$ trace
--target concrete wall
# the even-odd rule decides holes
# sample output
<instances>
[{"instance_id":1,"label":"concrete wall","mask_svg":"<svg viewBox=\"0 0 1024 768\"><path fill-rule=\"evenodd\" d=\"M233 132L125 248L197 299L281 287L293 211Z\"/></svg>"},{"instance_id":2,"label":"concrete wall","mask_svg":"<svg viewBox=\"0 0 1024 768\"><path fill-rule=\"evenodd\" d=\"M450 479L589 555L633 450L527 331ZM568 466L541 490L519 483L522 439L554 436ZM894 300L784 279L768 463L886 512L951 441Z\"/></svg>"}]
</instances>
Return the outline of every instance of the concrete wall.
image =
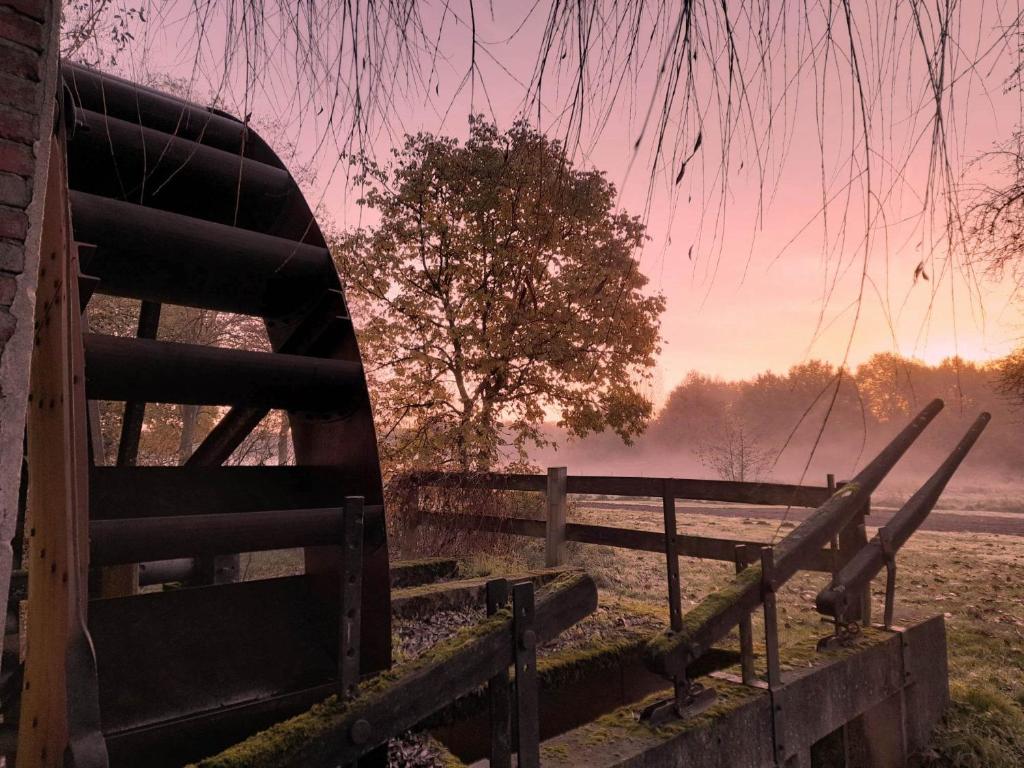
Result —
<instances>
[{"instance_id":1,"label":"concrete wall","mask_svg":"<svg viewBox=\"0 0 1024 768\"><path fill-rule=\"evenodd\" d=\"M59 3L54 0L0 0L0 617L5 616L13 557L11 542L16 530L31 352L33 345L33 317L38 273L42 207L54 114L58 57Z\"/></svg>"}]
</instances>

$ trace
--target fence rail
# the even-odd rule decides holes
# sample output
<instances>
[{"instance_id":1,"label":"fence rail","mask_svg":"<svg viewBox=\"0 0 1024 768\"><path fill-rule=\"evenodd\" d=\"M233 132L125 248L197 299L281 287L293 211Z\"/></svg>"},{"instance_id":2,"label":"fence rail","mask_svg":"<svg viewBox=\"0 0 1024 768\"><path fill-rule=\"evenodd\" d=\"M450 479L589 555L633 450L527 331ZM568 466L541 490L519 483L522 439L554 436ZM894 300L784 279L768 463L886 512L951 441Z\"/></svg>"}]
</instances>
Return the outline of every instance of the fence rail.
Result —
<instances>
[{"instance_id":1,"label":"fence rail","mask_svg":"<svg viewBox=\"0 0 1024 768\"><path fill-rule=\"evenodd\" d=\"M572 495L586 494L646 498L662 498L667 490L676 499L816 508L825 502L831 494L829 487L694 479L617 476L566 475L566 493ZM548 476L543 474L416 472L406 476L415 486L546 492L548 485Z\"/></svg>"},{"instance_id":2,"label":"fence rail","mask_svg":"<svg viewBox=\"0 0 1024 768\"><path fill-rule=\"evenodd\" d=\"M500 516L420 512L420 522L439 526L450 525L463 530L538 538L547 538L547 522L542 520ZM609 546L625 549L662 553L665 549L665 538L663 532L598 525L566 523L565 541ZM745 563L751 564L759 561L758 548L766 543L720 538L677 534L675 538L678 554L682 556L731 562L735 562L737 546L743 548ZM834 569L831 550L821 550L818 555L807 560L806 571L830 572Z\"/></svg>"},{"instance_id":3,"label":"fence rail","mask_svg":"<svg viewBox=\"0 0 1024 768\"><path fill-rule=\"evenodd\" d=\"M407 487L414 489L414 524L446 525L464 530L540 538L546 541L546 564L551 568L565 563L565 542L570 541L643 551L664 552L671 548L677 555L731 562L735 562L738 554L752 563L757 556L758 542L677 534L669 542L664 531L675 529L675 500L686 500L818 508L834 493L836 486L831 475L826 486L801 486L785 484L647 477L568 475L565 467L550 468L546 474L418 472L404 476ZM438 513L420 509L417 493L420 488L434 488L532 492L546 494L546 514L544 520L481 514ZM598 495L662 499L666 526L663 531L638 530L612 526L569 523L564 519L568 495ZM807 570L830 572L836 568L837 555L845 561L853 552L839 554L833 549L822 549L807 559ZM864 544L858 540L852 550Z\"/></svg>"}]
</instances>

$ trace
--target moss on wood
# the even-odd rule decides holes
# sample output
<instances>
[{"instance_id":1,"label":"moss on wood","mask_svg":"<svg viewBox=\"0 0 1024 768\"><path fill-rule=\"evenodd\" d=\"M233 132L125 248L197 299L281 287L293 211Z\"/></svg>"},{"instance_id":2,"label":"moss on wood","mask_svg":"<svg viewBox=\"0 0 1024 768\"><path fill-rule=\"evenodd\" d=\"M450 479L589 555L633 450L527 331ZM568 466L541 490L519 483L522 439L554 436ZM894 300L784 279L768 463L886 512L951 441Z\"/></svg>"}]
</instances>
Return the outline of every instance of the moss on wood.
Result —
<instances>
[{"instance_id":1,"label":"moss on wood","mask_svg":"<svg viewBox=\"0 0 1024 768\"><path fill-rule=\"evenodd\" d=\"M748 567L740 573L725 587L711 594L683 616L682 628L678 631L668 630L657 635L647 644L645 653L648 664L655 670L661 670L668 666L666 657L687 651L694 641L698 632L713 618L733 606L743 594L761 581L762 571L760 565ZM692 660L685 656L687 662Z\"/></svg>"},{"instance_id":2,"label":"moss on wood","mask_svg":"<svg viewBox=\"0 0 1024 768\"><path fill-rule=\"evenodd\" d=\"M346 700L332 696L303 713L273 726L214 756L197 762L197 768L290 768L317 764L318 759L329 759L337 740L348 738L346 729L355 714L377 702L397 685L423 669L456 657L482 637L498 629L512 618L510 610L505 609L473 626L464 628L451 638L439 644L417 658L378 675L360 685L356 697ZM568 588L589 577L581 572L564 574L550 583L542 593Z\"/></svg>"}]
</instances>

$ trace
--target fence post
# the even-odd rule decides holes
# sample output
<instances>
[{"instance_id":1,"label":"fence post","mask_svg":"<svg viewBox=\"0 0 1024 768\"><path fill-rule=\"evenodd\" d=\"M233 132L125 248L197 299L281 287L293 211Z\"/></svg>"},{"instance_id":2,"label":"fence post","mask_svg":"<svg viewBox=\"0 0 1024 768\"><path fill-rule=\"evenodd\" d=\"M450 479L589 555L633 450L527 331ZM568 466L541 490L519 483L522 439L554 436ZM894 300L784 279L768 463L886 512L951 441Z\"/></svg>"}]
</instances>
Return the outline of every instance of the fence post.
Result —
<instances>
[{"instance_id":1,"label":"fence post","mask_svg":"<svg viewBox=\"0 0 1024 768\"><path fill-rule=\"evenodd\" d=\"M564 565L566 554L566 515L567 467L548 468L547 481L545 563L547 567L554 567Z\"/></svg>"}]
</instances>

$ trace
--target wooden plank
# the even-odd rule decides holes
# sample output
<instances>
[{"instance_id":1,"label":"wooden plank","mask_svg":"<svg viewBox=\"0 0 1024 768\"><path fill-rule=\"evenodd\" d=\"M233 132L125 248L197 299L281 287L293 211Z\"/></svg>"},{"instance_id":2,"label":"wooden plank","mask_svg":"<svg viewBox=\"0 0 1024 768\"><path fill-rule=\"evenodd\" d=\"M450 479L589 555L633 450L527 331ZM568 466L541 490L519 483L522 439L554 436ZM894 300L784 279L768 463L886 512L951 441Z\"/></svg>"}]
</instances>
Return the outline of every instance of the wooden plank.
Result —
<instances>
[{"instance_id":1,"label":"wooden plank","mask_svg":"<svg viewBox=\"0 0 1024 768\"><path fill-rule=\"evenodd\" d=\"M819 611L831 616L853 620L860 617L848 613L847 608L857 607L854 602L886 564L886 555L882 537L888 535L894 552L902 547L929 515L947 484L990 420L989 413L981 413L958 444L938 468L867 545L847 558L830 586L818 594L816 602Z\"/></svg>"},{"instance_id":2,"label":"wooden plank","mask_svg":"<svg viewBox=\"0 0 1024 768\"><path fill-rule=\"evenodd\" d=\"M664 535L660 532L573 523L566 523L566 538L570 541L644 551L664 553ZM422 522L439 526L451 526L466 530L543 538L546 530L544 521L488 515L422 513ZM678 555L690 557L735 562L735 547L740 546L748 547L752 558L757 559L757 551L764 543L758 542L686 535L676 535ZM805 565L805 570L831 572L831 553L822 549L819 554L810 556Z\"/></svg>"},{"instance_id":3,"label":"wooden plank","mask_svg":"<svg viewBox=\"0 0 1024 768\"><path fill-rule=\"evenodd\" d=\"M146 517L131 519L95 520L90 523L91 558L94 565L110 565L175 559L184 557L297 548L309 546L337 546L341 543L342 508L275 510L167 517ZM380 524L383 516L383 506L365 507L364 513L372 525Z\"/></svg>"},{"instance_id":4,"label":"wooden plank","mask_svg":"<svg viewBox=\"0 0 1024 768\"><path fill-rule=\"evenodd\" d=\"M100 672L105 735L112 739L154 728L144 751L126 755L113 766L179 766L222 748L261 726L252 723L241 735L235 729L222 734L216 724L222 710L313 688L324 695L322 686L337 686L337 657L331 641L338 629L331 605L316 595L307 576L292 577L153 593L126 598L96 600L91 603L89 622ZM187 743L173 726L206 721L205 727Z\"/></svg>"},{"instance_id":5,"label":"wooden plank","mask_svg":"<svg viewBox=\"0 0 1024 768\"><path fill-rule=\"evenodd\" d=\"M354 344L354 332L341 291L333 288L325 291L315 305L293 329L283 343L275 344L274 351L287 354L312 355L317 354L324 340L352 339ZM223 464L266 415L269 409L234 406L224 416L196 449L186 463L189 466L218 466Z\"/></svg>"},{"instance_id":6,"label":"wooden plank","mask_svg":"<svg viewBox=\"0 0 1024 768\"><path fill-rule=\"evenodd\" d=\"M328 289L333 272L328 249L109 198L77 192L71 194L76 237L95 247L88 269L99 280L98 291L105 294L140 299L146 302L198 307L233 313L271 317L302 310L312 297Z\"/></svg>"},{"instance_id":7,"label":"wooden plank","mask_svg":"<svg viewBox=\"0 0 1024 768\"><path fill-rule=\"evenodd\" d=\"M274 764L280 768L348 765L397 734L404 732L454 700L473 691L513 663L512 619L508 612L501 612L478 626L467 628L433 651L430 661L396 667L384 683L372 680L353 700L328 705L278 725L216 757L198 763L199 768L215 764L221 768ZM597 609L597 590L592 578L584 574L566 575L540 592L536 604L534 628L538 644L549 640Z\"/></svg>"},{"instance_id":8,"label":"wooden plank","mask_svg":"<svg viewBox=\"0 0 1024 768\"><path fill-rule=\"evenodd\" d=\"M440 611L453 611L484 605L486 600L486 588L490 578L471 578L451 581L403 589L395 589L392 594L392 608L393 616L400 618L430 617ZM530 571L507 576L507 582L514 583L530 581L538 588L568 573L566 568L553 568Z\"/></svg>"},{"instance_id":9,"label":"wooden plank","mask_svg":"<svg viewBox=\"0 0 1024 768\"><path fill-rule=\"evenodd\" d=\"M831 494L826 487L765 483L752 483L712 480L648 477L568 475L567 480L567 494L588 494L651 498L662 498L667 481L675 498L686 500L703 500L749 504L816 507L825 502ZM456 488L485 488L497 490L545 491L547 480L545 475L490 473L416 472L408 476L411 482L421 486Z\"/></svg>"},{"instance_id":10,"label":"wooden plank","mask_svg":"<svg viewBox=\"0 0 1024 768\"><path fill-rule=\"evenodd\" d=\"M357 468L307 466L155 467L93 467L90 476L90 502L93 520L211 514L281 509L341 507L350 489L359 488L363 478Z\"/></svg>"},{"instance_id":11,"label":"wooden plank","mask_svg":"<svg viewBox=\"0 0 1024 768\"><path fill-rule=\"evenodd\" d=\"M590 494L661 498L665 490L666 481L670 483L671 492L677 500L701 500L749 504L816 507L823 503L829 496L826 488L821 487L766 483L753 483L697 479L591 476L569 476L568 481L568 493L573 494Z\"/></svg>"},{"instance_id":12,"label":"wooden plank","mask_svg":"<svg viewBox=\"0 0 1024 768\"><path fill-rule=\"evenodd\" d=\"M546 567L556 567L564 564L566 555L565 533L566 519L566 489L567 469L563 467L549 468L546 480L546 532L545 563Z\"/></svg>"},{"instance_id":13,"label":"wooden plank","mask_svg":"<svg viewBox=\"0 0 1024 768\"><path fill-rule=\"evenodd\" d=\"M88 737L98 734L95 679L82 620L87 593L87 423L79 323L77 251L72 248L68 222L62 142L52 142L43 218L40 267L27 429L30 473L28 498L29 542L26 658L19 730L18 764L27 768L47 768L63 765L68 746L77 765L94 766L96 742Z\"/></svg>"},{"instance_id":14,"label":"wooden plank","mask_svg":"<svg viewBox=\"0 0 1024 768\"><path fill-rule=\"evenodd\" d=\"M304 412L347 413L365 401L365 385L361 365L355 362L142 339L86 334L84 338L87 374L87 389L89 398L107 400L143 400L150 402L204 405L233 405L256 406Z\"/></svg>"}]
</instances>

